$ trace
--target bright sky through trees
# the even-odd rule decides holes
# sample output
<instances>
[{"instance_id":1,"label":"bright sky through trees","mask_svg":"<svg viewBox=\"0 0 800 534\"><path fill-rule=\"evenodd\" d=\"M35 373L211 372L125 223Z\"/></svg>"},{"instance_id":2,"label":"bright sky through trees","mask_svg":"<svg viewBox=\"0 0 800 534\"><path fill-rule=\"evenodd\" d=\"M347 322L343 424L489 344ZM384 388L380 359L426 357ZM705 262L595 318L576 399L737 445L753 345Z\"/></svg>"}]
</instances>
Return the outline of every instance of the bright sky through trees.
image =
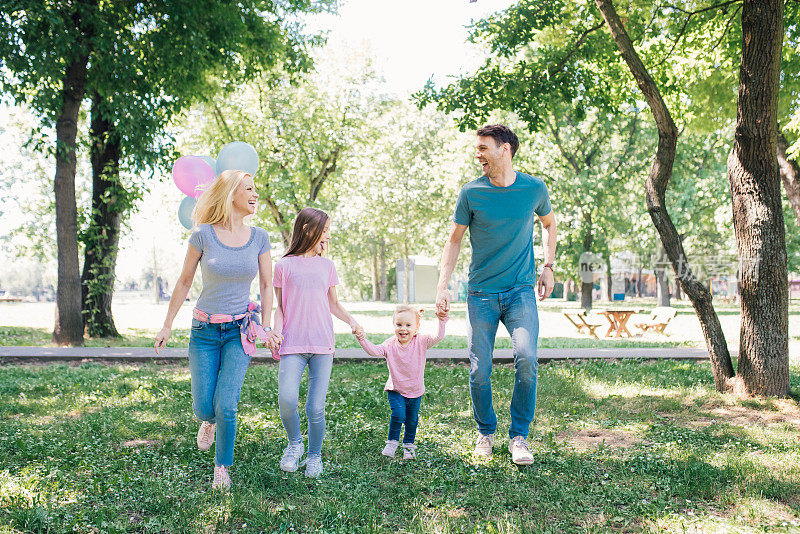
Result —
<instances>
[{"instance_id":1,"label":"bright sky through trees","mask_svg":"<svg viewBox=\"0 0 800 534\"><path fill-rule=\"evenodd\" d=\"M412 92L420 89L433 74L437 86L447 83L447 76L471 71L484 57L476 46L465 42L468 35L467 27L472 20L477 20L511 5L514 0L482 0L472 3L467 0L407 0L401 1L377 0L342 0L339 7L339 15L321 15L309 19L309 30L330 29L329 38L333 42L342 41L352 46L366 44L376 57L377 67L385 78L389 89L395 92Z\"/></svg>"}]
</instances>

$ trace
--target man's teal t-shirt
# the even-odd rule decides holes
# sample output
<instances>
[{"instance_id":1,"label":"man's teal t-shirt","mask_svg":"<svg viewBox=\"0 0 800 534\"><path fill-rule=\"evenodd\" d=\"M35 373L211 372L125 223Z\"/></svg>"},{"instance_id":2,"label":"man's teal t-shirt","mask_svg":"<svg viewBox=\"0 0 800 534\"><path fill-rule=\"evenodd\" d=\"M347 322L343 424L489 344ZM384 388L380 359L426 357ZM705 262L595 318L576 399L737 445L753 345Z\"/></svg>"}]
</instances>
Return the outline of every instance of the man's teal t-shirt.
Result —
<instances>
[{"instance_id":1,"label":"man's teal t-shirt","mask_svg":"<svg viewBox=\"0 0 800 534\"><path fill-rule=\"evenodd\" d=\"M544 216L551 212L551 206L547 187L541 179L517 171L515 183L507 187L494 186L487 177L483 176L464 185L459 195L453 218L455 223L469 227L472 252L468 284L469 290L490 293L497 293L525 285L535 285L536 275L533 242L535 215Z\"/></svg>"}]
</instances>

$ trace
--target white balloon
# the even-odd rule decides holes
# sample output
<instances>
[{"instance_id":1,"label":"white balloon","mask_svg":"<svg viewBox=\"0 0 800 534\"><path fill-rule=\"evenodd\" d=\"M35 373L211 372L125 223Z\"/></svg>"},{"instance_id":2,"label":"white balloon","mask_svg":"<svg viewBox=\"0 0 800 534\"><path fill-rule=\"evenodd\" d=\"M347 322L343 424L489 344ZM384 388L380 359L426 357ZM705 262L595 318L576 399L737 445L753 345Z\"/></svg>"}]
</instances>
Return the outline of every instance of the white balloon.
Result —
<instances>
[{"instance_id":1,"label":"white balloon","mask_svg":"<svg viewBox=\"0 0 800 534\"><path fill-rule=\"evenodd\" d=\"M229 169L240 170L254 176L258 168L259 164L258 156L255 150L250 144L240 141L235 141L224 146L218 154L215 167L217 175L224 171Z\"/></svg>"}]
</instances>

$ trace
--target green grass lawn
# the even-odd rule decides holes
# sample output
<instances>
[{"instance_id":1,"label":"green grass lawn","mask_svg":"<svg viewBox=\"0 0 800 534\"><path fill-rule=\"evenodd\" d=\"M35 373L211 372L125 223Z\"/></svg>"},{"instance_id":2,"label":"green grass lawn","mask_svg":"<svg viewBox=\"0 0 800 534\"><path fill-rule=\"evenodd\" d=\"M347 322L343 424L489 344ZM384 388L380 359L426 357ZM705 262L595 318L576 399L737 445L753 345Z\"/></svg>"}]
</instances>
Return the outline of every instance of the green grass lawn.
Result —
<instances>
[{"instance_id":1,"label":"green grass lawn","mask_svg":"<svg viewBox=\"0 0 800 534\"><path fill-rule=\"evenodd\" d=\"M694 344L689 341L650 341L626 339L601 339L561 337L540 337L538 347L543 348L633 348L689 346ZM0 326L0 346L47 346L52 344L51 337L52 333L49 329L37 328ZM152 347L157 332L139 329L131 329L119 338L85 338L85 347ZM443 341L436 345L436 349L466 349L467 343L466 336L447 335ZM174 329L167 347L188 347L189 329ZM340 349L360 347L352 334L336 334L336 347ZM390 334L367 334L371 342L379 343L388 338ZM511 348L510 338L497 338L495 348Z\"/></svg>"},{"instance_id":2,"label":"green grass lawn","mask_svg":"<svg viewBox=\"0 0 800 534\"><path fill-rule=\"evenodd\" d=\"M474 434L465 365L429 365L417 442L419 457L416 461L388 460L380 456L389 417L384 392L385 364L345 363L335 365L327 405L328 433L324 447L325 475L318 481L280 471L277 465L285 440L277 409L277 366L268 363L250 368L241 398L233 489L228 496L209 491L214 453L196 449L188 369L182 366L29 365L0 367L0 532L505 532L691 531L787 532L800 530L800 403L795 400L744 399L715 393L708 363L637 362L548 363L540 367L537 417L530 436L536 463L523 469L512 465L507 451L508 405L513 384L513 367L497 365L493 378L500 428L494 458L482 462L470 454ZM800 394L800 368L792 368L792 394Z\"/></svg>"}]
</instances>

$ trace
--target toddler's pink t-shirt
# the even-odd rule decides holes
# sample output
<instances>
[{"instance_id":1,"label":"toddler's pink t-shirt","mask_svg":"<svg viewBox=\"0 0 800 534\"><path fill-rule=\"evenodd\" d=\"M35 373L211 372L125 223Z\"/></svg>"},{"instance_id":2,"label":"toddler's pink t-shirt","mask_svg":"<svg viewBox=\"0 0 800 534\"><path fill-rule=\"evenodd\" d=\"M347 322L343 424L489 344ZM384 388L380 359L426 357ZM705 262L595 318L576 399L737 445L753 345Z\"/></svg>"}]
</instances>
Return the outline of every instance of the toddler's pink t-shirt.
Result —
<instances>
[{"instance_id":1,"label":"toddler's pink t-shirt","mask_svg":"<svg viewBox=\"0 0 800 534\"><path fill-rule=\"evenodd\" d=\"M339 283L334 263L329 259L319 256L308 257L296 256L289 256L281 259L275 264L273 286L282 290L281 298L284 320L282 333L284 338L279 350L280 355L305 353L320 354L334 354L335 341L328 294L328 290Z\"/></svg>"},{"instance_id":2,"label":"toddler's pink t-shirt","mask_svg":"<svg viewBox=\"0 0 800 534\"><path fill-rule=\"evenodd\" d=\"M378 357L385 357L389 371L389 375L385 387L385 391L395 391L408 398L417 398L425 393L424 374L427 350L435 345L445 337L445 324L448 319L440 320L438 332L435 336L416 334L407 346L402 347L394 335L379 345L375 345L366 339L358 341L367 354Z\"/></svg>"}]
</instances>

